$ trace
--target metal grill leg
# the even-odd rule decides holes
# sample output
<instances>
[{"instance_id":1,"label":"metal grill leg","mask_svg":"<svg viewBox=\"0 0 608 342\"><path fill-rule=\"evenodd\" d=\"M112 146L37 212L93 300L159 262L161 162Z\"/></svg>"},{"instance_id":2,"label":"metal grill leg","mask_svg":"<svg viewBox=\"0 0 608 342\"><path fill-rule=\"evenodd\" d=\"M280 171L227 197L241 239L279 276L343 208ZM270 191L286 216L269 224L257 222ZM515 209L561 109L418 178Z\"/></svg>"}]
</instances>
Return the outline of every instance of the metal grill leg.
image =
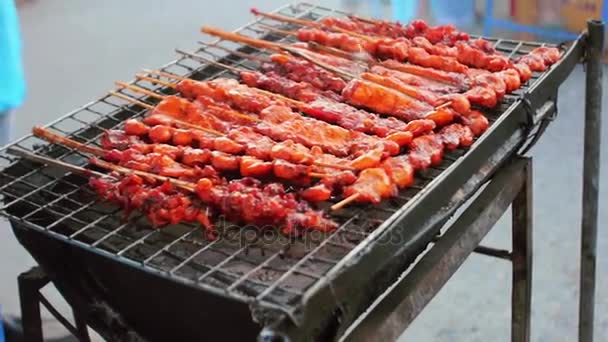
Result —
<instances>
[{"instance_id":1,"label":"metal grill leg","mask_svg":"<svg viewBox=\"0 0 608 342\"><path fill-rule=\"evenodd\" d=\"M521 189L515 198L512 205L512 265L513 269L512 286L512 342L526 342L530 341L532 268L532 162L529 158L524 172L526 179Z\"/></svg>"},{"instance_id":2,"label":"metal grill leg","mask_svg":"<svg viewBox=\"0 0 608 342\"><path fill-rule=\"evenodd\" d=\"M42 324L41 317L39 297L39 290L49 282L44 272L39 267L35 267L30 270L19 275L18 280L19 291L22 319L23 334L25 341L39 342L43 342Z\"/></svg>"},{"instance_id":3,"label":"metal grill leg","mask_svg":"<svg viewBox=\"0 0 608 342\"><path fill-rule=\"evenodd\" d=\"M595 277L597 238L598 208L600 154L602 79L602 67L601 57L604 39L604 23L593 20L588 22L588 32L586 54L587 69L586 80L585 129L584 152L583 185L581 253L580 293L579 314L579 342L593 342Z\"/></svg>"}]
</instances>

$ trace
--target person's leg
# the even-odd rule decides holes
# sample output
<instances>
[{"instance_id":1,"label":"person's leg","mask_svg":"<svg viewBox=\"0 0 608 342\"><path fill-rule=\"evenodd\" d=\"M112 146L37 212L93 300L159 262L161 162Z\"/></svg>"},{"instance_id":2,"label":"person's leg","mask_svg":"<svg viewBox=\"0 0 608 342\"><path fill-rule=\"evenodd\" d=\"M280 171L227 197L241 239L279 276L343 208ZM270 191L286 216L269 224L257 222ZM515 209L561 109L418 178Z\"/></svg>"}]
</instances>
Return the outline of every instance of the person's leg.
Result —
<instances>
[{"instance_id":1,"label":"person's leg","mask_svg":"<svg viewBox=\"0 0 608 342\"><path fill-rule=\"evenodd\" d=\"M0 146L7 144L11 141L12 136L11 131L12 133L12 115L13 117L12 111L8 110L10 111L0 112Z\"/></svg>"}]
</instances>

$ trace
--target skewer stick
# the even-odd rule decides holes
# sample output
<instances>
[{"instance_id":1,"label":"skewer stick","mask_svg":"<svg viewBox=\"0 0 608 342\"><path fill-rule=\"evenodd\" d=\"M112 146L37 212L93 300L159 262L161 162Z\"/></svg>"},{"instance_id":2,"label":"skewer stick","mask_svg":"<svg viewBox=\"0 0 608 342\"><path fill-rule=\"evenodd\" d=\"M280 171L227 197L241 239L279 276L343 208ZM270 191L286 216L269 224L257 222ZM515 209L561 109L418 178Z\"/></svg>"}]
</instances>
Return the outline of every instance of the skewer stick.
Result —
<instances>
[{"instance_id":1,"label":"skewer stick","mask_svg":"<svg viewBox=\"0 0 608 342\"><path fill-rule=\"evenodd\" d=\"M335 169L347 171L354 171L355 169L354 167L346 165L342 165L329 163L326 163L318 161L313 161L313 164L320 167L332 168Z\"/></svg>"},{"instance_id":2,"label":"skewer stick","mask_svg":"<svg viewBox=\"0 0 608 342\"><path fill-rule=\"evenodd\" d=\"M143 107L148 109L150 110L154 108L154 106L143 102L123 94L118 93L113 91L108 92L114 96Z\"/></svg>"},{"instance_id":3,"label":"skewer stick","mask_svg":"<svg viewBox=\"0 0 608 342\"><path fill-rule=\"evenodd\" d=\"M116 179L112 175L102 173L82 167L67 163L60 160L54 159L44 156L38 155L24 149L13 146L8 148L7 151L10 154L21 157L28 160L38 163L44 164L57 167L66 170L75 174L79 174L85 176L93 176L103 178L111 178Z\"/></svg>"},{"instance_id":4,"label":"skewer stick","mask_svg":"<svg viewBox=\"0 0 608 342\"><path fill-rule=\"evenodd\" d=\"M185 77L166 72L156 70L146 69L145 68L141 70L149 74L152 74L172 79L183 80L187 79L187 77Z\"/></svg>"},{"instance_id":5,"label":"skewer stick","mask_svg":"<svg viewBox=\"0 0 608 342\"><path fill-rule=\"evenodd\" d=\"M217 66L224 68L238 74L239 73L243 71L249 71L246 69L242 69L222 63L206 57L201 55L191 53L176 49L175 51L178 53L192 58L198 60Z\"/></svg>"},{"instance_id":6,"label":"skewer stick","mask_svg":"<svg viewBox=\"0 0 608 342\"><path fill-rule=\"evenodd\" d=\"M181 120L168 116L166 116L167 119L176 125L184 127L202 131L216 135L221 136L225 136L225 134L219 131L218 131L200 126L186 121ZM165 115L161 114L159 114L163 116Z\"/></svg>"},{"instance_id":7,"label":"skewer stick","mask_svg":"<svg viewBox=\"0 0 608 342\"><path fill-rule=\"evenodd\" d=\"M263 120L258 118L247 115L236 111L231 109L229 109L214 105L209 105L208 108L224 112L226 114L237 117L243 119L255 122L262 122Z\"/></svg>"},{"instance_id":8,"label":"skewer stick","mask_svg":"<svg viewBox=\"0 0 608 342\"><path fill-rule=\"evenodd\" d=\"M166 98L166 96L148 90L122 81L117 81L114 83L118 86L135 91L136 92L150 96L161 100Z\"/></svg>"},{"instance_id":9,"label":"skewer stick","mask_svg":"<svg viewBox=\"0 0 608 342\"><path fill-rule=\"evenodd\" d=\"M325 27L321 23L312 21L294 18L281 15L273 13L268 13L260 11L256 9L252 9L251 12L255 15L261 16L275 20L295 24L316 28L321 28ZM329 27L329 29L368 41L369 42L373 42L377 40L373 37L372 37L338 27Z\"/></svg>"},{"instance_id":10,"label":"skewer stick","mask_svg":"<svg viewBox=\"0 0 608 342\"><path fill-rule=\"evenodd\" d=\"M436 107L435 106L435 110L437 110L450 106L452 103L452 101L448 101L444 103Z\"/></svg>"},{"instance_id":11,"label":"skewer stick","mask_svg":"<svg viewBox=\"0 0 608 342\"><path fill-rule=\"evenodd\" d=\"M278 43L274 43L266 41L245 36L237 33L229 32L219 29L207 26L203 26L200 32L204 33L222 38L223 39L243 42L256 47L269 49L274 51L281 52L282 48L281 47L282 45Z\"/></svg>"},{"instance_id":12,"label":"skewer stick","mask_svg":"<svg viewBox=\"0 0 608 342\"><path fill-rule=\"evenodd\" d=\"M135 75L137 79L145 80L155 84L158 84L174 89L178 86L174 83L167 82L159 79L147 76L141 74L137 74Z\"/></svg>"},{"instance_id":13,"label":"skewer stick","mask_svg":"<svg viewBox=\"0 0 608 342\"><path fill-rule=\"evenodd\" d=\"M350 203L358 199L361 195L359 193L355 193L335 204L330 207L332 211L335 211L340 209L344 207Z\"/></svg>"},{"instance_id":14,"label":"skewer stick","mask_svg":"<svg viewBox=\"0 0 608 342\"><path fill-rule=\"evenodd\" d=\"M204 46L212 48L216 48L220 50L224 51L244 59L247 59L255 61L260 63L264 63L269 61L268 59L260 58L262 57L252 55L236 50L231 49L221 46L217 44L212 44L200 41L198 41L198 43Z\"/></svg>"},{"instance_id":15,"label":"skewer stick","mask_svg":"<svg viewBox=\"0 0 608 342\"><path fill-rule=\"evenodd\" d=\"M143 177L157 180L170 183L182 189L192 192L195 192L196 184L172 178L137 170L124 167L108 162L101 160L97 158L91 158L89 161L91 164L108 170L115 171L119 173L128 175L132 174Z\"/></svg>"},{"instance_id":16,"label":"skewer stick","mask_svg":"<svg viewBox=\"0 0 608 342\"><path fill-rule=\"evenodd\" d=\"M59 144L94 155L101 156L106 155L106 151L98 147L90 146L68 138L53 132L45 128L37 126L32 127L32 133L36 136L40 138L49 142Z\"/></svg>"},{"instance_id":17,"label":"skewer stick","mask_svg":"<svg viewBox=\"0 0 608 342\"><path fill-rule=\"evenodd\" d=\"M351 14L352 15L348 15L349 18L362 21L368 23L377 25L383 23L382 21L374 19Z\"/></svg>"},{"instance_id":18,"label":"skewer stick","mask_svg":"<svg viewBox=\"0 0 608 342\"><path fill-rule=\"evenodd\" d=\"M350 53L346 51L331 47L326 46L310 40L307 44L310 49L316 51L323 52L355 62L365 67L369 68L369 64L375 63L375 61L371 58L369 54Z\"/></svg>"},{"instance_id":19,"label":"skewer stick","mask_svg":"<svg viewBox=\"0 0 608 342\"><path fill-rule=\"evenodd\" d=\"M289 31L276 28L268 25L262 24L256 24L260 27L267 31L284 35L289 36L297 36L297 33L293 31Z\"/></svg>"},{"instance_id":20,"label":"skewer stick","mask_svg":"<svg viewBox=\"0 0 608 342\"><path fill-rule=\"evenodd\" d=\"M289 17L273 13L268 13L260 11L256 8L252 8L251 13L257 16L260 16L272 19L278 21L286 22L302 26L306 26L316 28L320 28L322 27L320 23L312 21L301 19Z\"/></svg>"}]
</instances>

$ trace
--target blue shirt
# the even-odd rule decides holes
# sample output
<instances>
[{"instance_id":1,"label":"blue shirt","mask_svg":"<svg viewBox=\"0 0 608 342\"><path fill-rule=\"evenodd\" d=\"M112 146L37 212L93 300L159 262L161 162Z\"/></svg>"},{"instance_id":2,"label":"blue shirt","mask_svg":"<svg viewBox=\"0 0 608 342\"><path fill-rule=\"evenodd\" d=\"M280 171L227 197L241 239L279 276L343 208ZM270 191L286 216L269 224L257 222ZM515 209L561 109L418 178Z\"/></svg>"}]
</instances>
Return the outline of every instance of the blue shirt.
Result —
<instances>
[{"instance_id":1,"label":"blue shirt","mask_svg":"<svg viewBox=\"0 0 608 342\"><path fill-rule=\"evenodd\" d=\"M21 105L25 96L25 82L21 58L21 45L18 20L14 0L0 0L0 113L17 107Z\"/></svg>"}]
</instances>

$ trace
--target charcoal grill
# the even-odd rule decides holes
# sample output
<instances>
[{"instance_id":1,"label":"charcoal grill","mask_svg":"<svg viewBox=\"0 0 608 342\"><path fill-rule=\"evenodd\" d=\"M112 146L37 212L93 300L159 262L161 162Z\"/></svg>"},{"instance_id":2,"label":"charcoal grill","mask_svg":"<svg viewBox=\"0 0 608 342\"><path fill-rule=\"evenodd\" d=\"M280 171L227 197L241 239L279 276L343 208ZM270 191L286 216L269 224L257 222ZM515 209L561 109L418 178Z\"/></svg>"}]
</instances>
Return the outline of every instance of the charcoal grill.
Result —
<instances>
[{"instance_id":1,"label":"charcoal grill","mask_svg":"<svg viewBox=\"0 0 608 342\"><path fill-rule=\"evenodd\" d=\"M45 143L29 135L0 151L0 192L4 198L3 214L9 218L16 236L43 269L21 276L24 319L36 313L37 302L33 303L25 295L36 292L47 275L74 309L78 325L74 333L86 340L82 327L88 324L109 340L162 340L253 339L256 335L265 340L335 339L346 334L352 338L366 335L363 328L347 329L415 260L434 241L438 247L445 238L439 235L445 222L490 179L498 180L502 187L486 187L486 200L496 199L500 194L512 197L499 207L507 206L518 193L524 193L519 204L528 205L530 161L515 156L538 138L555 114L558 88L585 54L588 35L581 35L576 41L560 45L563 58L544 73L535 73L530 81L514 93L506 96L496 109L488 113L492 126L471 148L448 153L442 164L419 175L414 186L378 206L354 205L332 216L342 225L330 235L310 231L297 239L224 225L219 239L209 241L197 226L184 224L156 230L143 218L135 216L126 222L120 209L98 201L83 177L14 156L7 152L18 147L42 155L80 165L87 165L87 157L67 147ZM144 115L146 108L107 96L84 105L47 126L84 143L95 144L104 130L119 127L125 119ZM227 64L248 68L257 68L256 58L268 55L266 51L218 40L196 52ZM230 72L192 57L184 56L162 67L163 71L200 80L222 76L231 77ZM327 16L342 16L346 13L300 2L275 11L287 16L317 20ZM287 30L294 26L259 19L237 31L270 40L288 41L292 38L266 30L264 24ZM488 37L505 56L516 57L546 44ZM523 289L517 293L523 309L513 314L529 315L529 279L524 259L522 270ZM372 329L381 327L379 317L391 318L395 310L381 303L373 310L376 320L365 320L358 326ZM139 86L168 95L172 91L138 80ZM511 258L508 253L479 246L478 252ZM514 323L525 337L528 317L519 317ZM530 213L522 209L523 221L523 234L530 234L525 218ZM34 338L41 336L39 329L26 326L28 334ZM476 244L457 250L464 259ZM451 275L459 265L452 265L437 274ZM519 184L505 195L502 190L507 183ZM156 99L128 94L152 104ZM430 298L414 305L418 312ZM515 257L527 258L529 254L525 249ZM529 247L528 238L520 243ZM239 51L227 54L226 48ZM492 178L502 168L503 174ZM255 58L246 60L243 53Z\"/></svg>"}]
</instances>

